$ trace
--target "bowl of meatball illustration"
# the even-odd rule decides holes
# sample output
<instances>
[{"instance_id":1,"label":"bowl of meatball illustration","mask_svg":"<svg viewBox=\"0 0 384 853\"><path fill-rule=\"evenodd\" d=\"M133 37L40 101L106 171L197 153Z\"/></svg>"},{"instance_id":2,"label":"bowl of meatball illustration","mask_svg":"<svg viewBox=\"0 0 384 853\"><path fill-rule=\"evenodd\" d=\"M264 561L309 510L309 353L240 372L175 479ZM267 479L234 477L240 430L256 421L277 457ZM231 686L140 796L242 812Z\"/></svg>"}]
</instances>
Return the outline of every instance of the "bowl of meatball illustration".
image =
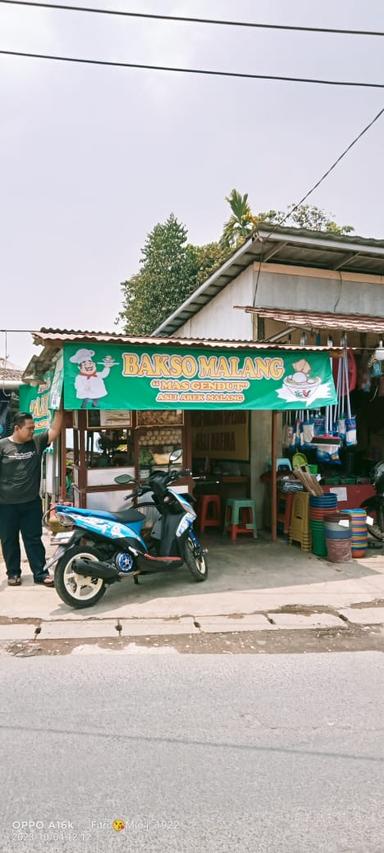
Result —
<instances>
[{"instance_id":1,"label":"bowl of meatball illustration","mask_svg":"<svg viewBox=\"0 0 384 853\"><path fill-rule=\"evenodd\" d=\"M307 402L314 394L321 384L321 378L317 376L311 376L311 368L308 362L304 359L303 359L293 365L294 372L286 377L284 380L284 387L290 391L296 398Z\"/></svg>"}]
</instances>

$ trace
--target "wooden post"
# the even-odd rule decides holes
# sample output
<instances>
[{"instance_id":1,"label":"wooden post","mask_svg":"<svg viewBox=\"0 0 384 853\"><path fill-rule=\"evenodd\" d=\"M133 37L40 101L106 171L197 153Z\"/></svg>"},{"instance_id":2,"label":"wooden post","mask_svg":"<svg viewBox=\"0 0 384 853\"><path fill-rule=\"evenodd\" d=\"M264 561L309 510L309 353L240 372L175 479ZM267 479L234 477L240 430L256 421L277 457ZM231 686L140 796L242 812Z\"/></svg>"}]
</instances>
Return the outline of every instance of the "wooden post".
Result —
<instances>
[{"instance_id":1,"label":"wooden post","mask_svg":"<svg viewBox=\"0 0 384 853\"><path fill-rule=\"evenodd\" d=\"M61 431L60 438L60 499L63 501L66 497L66 469L67 465L66 452L66 424L65 413L64 415L64 423Z\"/></svg>"},{"instance_id":2,"label":"wooden post","mask_svg":"<svg viewBox=\"0 0 384 853\"><path fill-rule=\"evenodd\" d=\"M277 421L278 415L277 411L272 411L272 436L271 459L272 471L271 469L272 483L272 497L271 520L272 541L277 542L277 464L276 466L277 459L277 453L276 449L277 441Z\"/></svg>"}]
</instances>

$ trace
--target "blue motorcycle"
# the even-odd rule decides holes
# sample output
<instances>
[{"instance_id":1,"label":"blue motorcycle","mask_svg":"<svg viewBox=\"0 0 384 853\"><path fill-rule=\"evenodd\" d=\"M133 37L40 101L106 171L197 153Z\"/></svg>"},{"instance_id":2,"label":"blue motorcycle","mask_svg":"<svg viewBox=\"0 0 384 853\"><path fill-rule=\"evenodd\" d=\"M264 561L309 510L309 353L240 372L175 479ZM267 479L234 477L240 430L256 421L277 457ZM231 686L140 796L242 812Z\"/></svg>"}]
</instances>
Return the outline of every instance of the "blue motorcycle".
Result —
<instances>
[{"instance_id":1,"label":"blue motorcycle","mask_svg":"<svg viewBox=\"0 0 384 853\"><path fill-rule=\"evenodd\" d=\"M179 460L181 453L176 450L170 457L169 471L155 470L151 472L147 484L130 493L125 500L133 501L146 495L152 496L150 502L140 504L141 508L150 506L156 510L157 519L153 525L147 540L143 536L143 527L146 520L145 514L133 506L115 513L59 505L56 509L58 519L72 528L65 544L61 544L46 568L56 565L54 577L56 590L61 599L68 605L78 609L92 606L101 599L109 585L131 576L137 584L139 576L178 569L186 563L195 581L206 581L208 573L206 554L202 547L194 529L196 513L192 506L193 500L190 495L180 494L170 485L176 480L188 473L170 469L171 464ZM122 475L114 480L120 484L133 483L129 475Z\"/></svg>"}]
</instances>

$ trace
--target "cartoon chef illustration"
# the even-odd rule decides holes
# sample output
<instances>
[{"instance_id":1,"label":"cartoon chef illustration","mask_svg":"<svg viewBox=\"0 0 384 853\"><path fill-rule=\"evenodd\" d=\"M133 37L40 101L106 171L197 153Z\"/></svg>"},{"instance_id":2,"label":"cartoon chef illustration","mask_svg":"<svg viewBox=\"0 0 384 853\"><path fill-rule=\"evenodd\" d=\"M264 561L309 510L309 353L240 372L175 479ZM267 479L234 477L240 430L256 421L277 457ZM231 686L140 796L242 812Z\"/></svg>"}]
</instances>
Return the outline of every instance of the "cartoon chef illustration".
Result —
<instances>
[{"instance_id":1,"label":"cartoon chef illustration","mask_svg":"<svg viewBox=\"0 0 384 853\"><path fill-rule=\"evenodd\" d=\"M116 363L112 356L106 356L102 362L104 366L102 370L98 370L96 364L93 359L95 355L95 351L81 347L70 359L71 362L78 365L79 369L79 373L76 377L75 382L76 395L79 400L82 400L82 409L93 408L98 408L97 404L100 399L108 395L104 380L109 376L110 370Z\"/></svg>"}]
</instances>

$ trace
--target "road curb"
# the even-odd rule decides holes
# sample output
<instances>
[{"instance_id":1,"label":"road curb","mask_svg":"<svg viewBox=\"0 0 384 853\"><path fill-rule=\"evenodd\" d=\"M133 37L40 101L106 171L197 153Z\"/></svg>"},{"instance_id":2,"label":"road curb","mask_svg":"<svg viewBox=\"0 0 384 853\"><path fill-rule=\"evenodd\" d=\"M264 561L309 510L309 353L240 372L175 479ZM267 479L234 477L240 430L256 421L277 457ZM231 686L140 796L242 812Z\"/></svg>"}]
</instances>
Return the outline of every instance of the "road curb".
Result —
<instances>
[{"instance_id":1,"label":"road curb","mask_svg":"<svg viewBox=\"0 0 384 853\"><path fill-rule=\"evenodd\" d=\"M344 631L354 627L384 626L384 607L375 608L352 608L333 613L326 612L302 613L270 612L272 613L238 614L230 616L214 615L201 617L185 616L177 618L139 619L102 619L47 621L0 624L0 643L9 641L60 640L109 639L190 635L223 634L268 631L275 632L291 630L315 630L334 629Z\"/></svg>"}]
</instances>

